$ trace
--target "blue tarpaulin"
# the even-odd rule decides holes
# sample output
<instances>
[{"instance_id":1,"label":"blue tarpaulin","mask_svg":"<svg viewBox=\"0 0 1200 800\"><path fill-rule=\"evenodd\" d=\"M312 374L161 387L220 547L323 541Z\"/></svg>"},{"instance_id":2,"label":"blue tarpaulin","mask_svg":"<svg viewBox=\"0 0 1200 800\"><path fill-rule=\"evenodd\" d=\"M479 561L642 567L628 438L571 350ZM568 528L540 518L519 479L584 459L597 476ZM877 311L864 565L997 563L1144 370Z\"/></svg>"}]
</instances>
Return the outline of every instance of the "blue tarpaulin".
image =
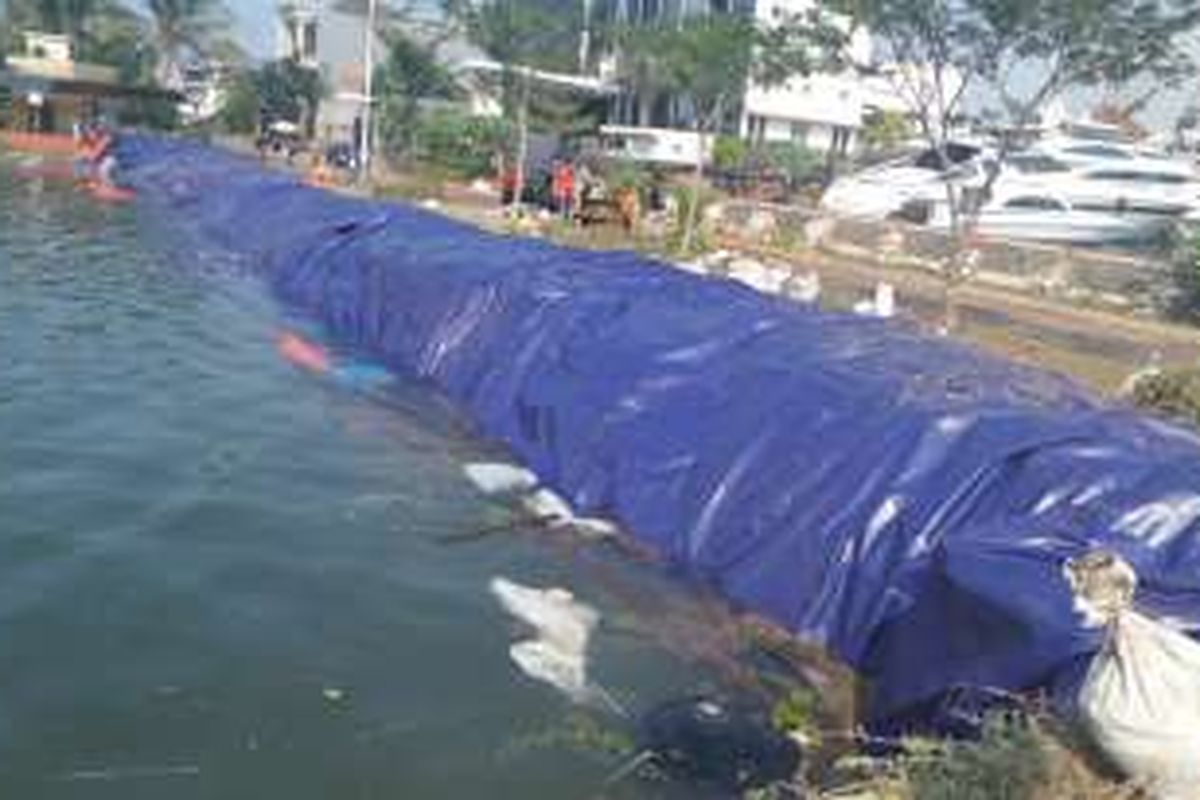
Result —
<instances>
[{"instance_id":1,"label":"blue tarpaulin","mask_svg":"<svg viewBox=\"0 0 1200 800\"><path fill-rule=\"evenodd\" d=\"M499 236L414 208L332 195L223 152L180 141L126 137L118 147L124 176L154 213L250 260L285 302L311 313L336 337L396 370L432 381L474 420L482 434L501 442L584 515L610 518L733 602L834 653L870 681L870 719L880 728L913 721L937 725L941 699L988 688L1015 690L1070 684L1102 642L1102 631L1085 626L1062 572L1064 560L1101 547L1121 553L1140 573L1139 607L1190 628L1200 627L1200 453L1195 436L1128 410L1105 407L1066 379L1020 367L889 322L821 311L762 294L728 280L692 275L631 253L579 251L529 239Z\"/></svg>"}]
</instances>

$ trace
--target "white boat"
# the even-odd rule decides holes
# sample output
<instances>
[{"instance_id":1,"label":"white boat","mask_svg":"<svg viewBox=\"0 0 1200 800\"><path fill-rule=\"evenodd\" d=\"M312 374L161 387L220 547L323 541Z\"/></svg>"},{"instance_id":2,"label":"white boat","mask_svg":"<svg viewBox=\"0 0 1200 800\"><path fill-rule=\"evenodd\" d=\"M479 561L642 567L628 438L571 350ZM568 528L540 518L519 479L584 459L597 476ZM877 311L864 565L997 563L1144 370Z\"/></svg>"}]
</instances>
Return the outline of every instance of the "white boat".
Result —
<instances>
[{"instance_id":1,"label":"white boat","mask_svg":"<svg viewBox=\"0 0 1200 800\"><path fill-rule=\"evenodd\" d=\"M1008 193L996 196L980 210L975 230L982 236L995 239L1029 241L1076 245L1128 245L1150 242L1162 235L1170 223L1165 219L1146 216L1076 208L1064 197L1033 189L1023 190L1017 188ZM931 208L928 223L931 227L948 230L950 226L948 207L943 203Z\"/></svg>"},{"instance_id":2,"label":"white boat","mask_svg":"<svg viewBox=\"0 0 1200 800\"><path fill-rule=\"evenodd\" d=\"M1176 219L1200 216L1200 177L1190 163L1126 143L1058 137L1007 156L991 189L994 196L1012 197L1013 192L1048 194L1066 203L1072 212L1094 212L1120 216ZM842 216L879 221L916 205L946 203L948 184L961 196L985 185L996 164L995 152L980 145L956 144L948 148L947 158L939 158L934 149L837 179L820 200L823 209ZM1135 220L1121 227L1140 228Z\"/></svg>"},{"instance_id":3,"label":"white boat","mask_svg":"<svg viewBox=\"0 0 1200 800\"><path fill-rule=\"evenodd\" d=\"M1065 198L1074 209L1175 218L1184 217L1200 208L1200 177L1191 164L1168 156L1115 143L1082 141L1073 143L1059 141L1046 143L1013 155L1005 163L1002 180L1009 185L1039 188Z\"/></svg>"},{"instance_id":4,"label":"white boat","mask_svg":"<svg viewBox=\"0 0 1200 800\"><path fill-rule=\"evenodd\" d=\"M1136 161L1156 163L1166 170L1174 168L1189 174L1193 172L1191 165L1175 158L1163 151L1126 142L1083 139L1068 137L1050 137L1032 146L1029 151L1051 156L1072 167L1091 166L1106 164L1114 166L1123 162Z\"/></svg>"},{"instance_id":5,"label":"white boat","mask_svg":"<svg viewBox=\"0 0 1200 800\"><path fill-rule=\"evenodd\" d=\"M838 215L870 220L881 220L899 212L903 208L915 202L934 203L947 200L947 184L957 187L980 185L987 179L984 164L988 157L987 152L982 146L966 143L952 143L946 149L945 157L930 149L838 178L822 195L821 208Z\"/></svg>"}]
</instances>

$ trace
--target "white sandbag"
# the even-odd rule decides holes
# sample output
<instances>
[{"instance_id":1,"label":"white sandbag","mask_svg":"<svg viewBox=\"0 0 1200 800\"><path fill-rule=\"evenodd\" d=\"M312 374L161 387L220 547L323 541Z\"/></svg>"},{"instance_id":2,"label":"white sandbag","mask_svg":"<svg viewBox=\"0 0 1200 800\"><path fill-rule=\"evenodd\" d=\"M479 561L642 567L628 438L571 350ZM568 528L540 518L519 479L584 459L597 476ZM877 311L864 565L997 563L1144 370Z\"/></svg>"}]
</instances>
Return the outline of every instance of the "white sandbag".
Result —
<instances>
[{"instance_id":1,"label":"white sandbag","mask_svg":"<svg viewBox=\"0 0 1200 800\"><path fill-rule=\"evenodd\" d=\"M1107 639L1088 671L1079 699L1080 717L1097 744L1128 777L1158 800L1194 800L1200 797L1200 644L1186 635L1128 608L1137 581L1131 566L1117 557L1104 554L1087 556L1069 567L1071 581L1082 604L1094 613L1107 615Z\"/></svg>"},{"instance_id":2,"label":"white sandbag","mask_svg":"<svg viewBox=\"0 0 1200 800\"><path fill-rule=\"evenodd\" d=\"M619 530L615 524L600 518L576 516L570 504L559 495L545 488L540 488L535 491L521 497L521 507L531 516L550 529L569 529L584 538L591 539L602 539L616 536Z\"/></svg>"},{"instance_id":3,"label":"white sandbag","mask_svg":"<svg viewBox=\"0 0 1200 800\"><path fill-rule=\"evenodd\" d=\"M537 476L527 469L503 463L469 463L463 466L463 471L467 478L483 493L489 495L499 495L522 494L530 492L537 488L539 482Z\"/></svg>"},{"instance_id":4,"label":"white sandbag","mask_svg":"<svg viewBox=\"0 0 1200 800\"><path fill-rule=\"evenodd\" d=\"M587 650L591 634L600 619L599 613L591 607L576 600L570 591L560 588L540 589L519 584L502 577L495 577L489 587L506 611L534 630L534 637L514 643L510 649L510 656L518 667L531 678L550 684L578 703L589 703L599 694L587 678Z\"/></svg>"},{"instance_id":5,"label":"white sandbag","mask_svg":"<svg viewBox=\"0 0 1200 800\"><path fill-rule=\"evenodd\" d=\"M567 501L549 489L542 488L521 497L521 505L531 516L552 527L569 525L575 518L573 510Z\"/></svg>"}]
</instances>

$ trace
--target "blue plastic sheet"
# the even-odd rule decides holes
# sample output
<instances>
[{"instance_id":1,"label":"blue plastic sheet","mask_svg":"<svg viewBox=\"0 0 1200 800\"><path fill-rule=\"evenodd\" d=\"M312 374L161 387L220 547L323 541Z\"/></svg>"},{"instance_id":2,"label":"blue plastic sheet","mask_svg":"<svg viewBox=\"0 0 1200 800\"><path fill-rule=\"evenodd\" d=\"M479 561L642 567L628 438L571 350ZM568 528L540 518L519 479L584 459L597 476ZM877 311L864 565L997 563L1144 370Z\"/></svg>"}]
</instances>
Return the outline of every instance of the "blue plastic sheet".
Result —
<instances>
[{"instance_id":1,"label":"blue plastic sheet","mask_svg":"<svg viewBox=\"0 0 1200 800\"><path fill-rule=\"evenodd\" d=\"M979 690L1070 687L1102 640L1076 611L1062 569L1064 560L1100 546L1122 553L1142 577L1139 606L1193 628L1200 624L1200 450L1194 436L1128 410L1106 408L1066 379L1009 364L891 323L816 310L762 295L729 281L688 274L633 254L582 252L532 240L493 235L418 209L332 195L228 154L184 142L128 137L119 144L123 174L156 213L250 259L283 300L316 316L339 338L402 372L431 380L470 416L483 434L501 442L584 515L609 517L735 603L831 650L871 683L870 716L875 727L954 724L946 699L987 697Z\"/></svg>"}]
</instances>

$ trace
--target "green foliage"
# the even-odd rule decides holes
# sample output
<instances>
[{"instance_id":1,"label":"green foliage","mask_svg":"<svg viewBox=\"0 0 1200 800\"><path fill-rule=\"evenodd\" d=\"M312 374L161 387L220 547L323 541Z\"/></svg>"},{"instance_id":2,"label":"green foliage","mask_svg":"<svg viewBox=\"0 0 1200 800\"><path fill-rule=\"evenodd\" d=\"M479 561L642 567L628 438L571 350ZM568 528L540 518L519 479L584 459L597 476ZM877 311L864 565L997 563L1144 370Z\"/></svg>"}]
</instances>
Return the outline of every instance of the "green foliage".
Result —
<instances>
[{"instance_id":1,"label":"green foliage","mask_svg":"<svg viewBox=\"0 0 1200 800\"><path fill-rule=\"evenodd\" d=\"M423 117L418 126L415 141L417 152L431 163L467 178L486 176L492 173L496 156L510 149L512 140L512 127L503 120L486 117L476 117L457 110L440 110Z\"/></svg>"},{"instance_id":2,"label":"green foliage","mask_svg":"<svg viewBox=\"0 0 1200 800\"><path fill-rule=\"evenodd\" d=\"M506 745L499 754L501 759L507 761L532 752L548 750L568 750L585 754L599 755L609 758L625 758L633 754L634 742L627 734L602 725L590 716L581 712L571 712L562 723L537 732L517 737Z\"/></svg>"},{"instance_id":3,"label":"green foliage","mask_svg":"<svg viewBox=\"0 0 1200 800\"><path fill-rule=\"evenodd\" d=\"M712 147L712 159L715 167L722 170L730 170L742 167L751 150L744 140L736 136L718 136Z\"/></svg>"},{"instance_id":4,"label":"green foliage","mask_svg":"<svg viewBox=\"0 0 1200 800\"><path fill-rule=\"evenodd\" d=\"M258 89L253 73L243 71L235 74L225 86L225 99L218 118L218 122L222 129L229 133L238 134L252 134L257 132L259 128L260 100Z\"/></svg>"},{"instance_id":5,"label":"green foliage","mask_svg":"<svg viewBox=\"0 0 1200 800\"><path fill-rule=\"evenodd\" d=\"M5 49L14 52L23 48L18 35L20 31L29 29L69 35L75 44L77 57L81 60L118 67L129 83L128 64L148 58L147 50L140 41L146 30L145 21L133 8L117 0L10 0L4 13Z\"/></svg>"},{"instance_id":6,"label":"green foliage","mask_svg":"<svg viewBox=\"0 0 1200 800\"><path fill-rule=\"evenodd\" d=\"M836 26L830 25L818 12L784 16L762 25L746 14L706 14L652 24L635 24L614 31L620 54L618 68L621 78L632 90L644 92L667 91L687 97L696 110L696 130L717 131L733 110L733 104L751 77L764 87L778 86L796 75L806 74L830 64L837 51L832 42L840 41Z\"/></svg>"},{"instance_id":7,"label":"green foliage","mask_svg":"<svg viewBox=\"0 0 1200 800\"><path fill-rule=\"evenodd\" d=\"M449 15L460 23L471 43L507 69L499 77L500 96L506 115L515 116L522 90L520 77L512 68L525 67L555 71L572 71L576 68L578 55L576 48L582 19L576 8L559 0L492 0L482 3L469 0L456 0L449 4Z\"/></svg>"},{"instance_id":8,"label":"green foliage","mask_svg":"<svg viewBox=\"0 0 1200 800\"><path fill-rule=\"evenodd\" d=\"M246 134L257 132L261 125L280 120L290 121L302 125L308 136L312 135L318 108L325 91L325 86L319 73L290 59L282 59L269 62L254 70L242 70L234 73L225 86L226 98L218 120L221 128L231 133Z\"/></svg>"},{"instance_id":9,"label":"green foliage","mask_svg":"<svg viewBox=\"0 0 1200 800\"><path fill-rule=\"evenodd\" d=\"M816 152L799 143L793 142L774 142L766 144L757 151L756 156L761 159L764 166L785 174L793 185L811 182L822 174L825 164L824 158Z\"/></svg>"},{"instance_id":10,"label":"green foliage","mask_svg":"<svg viewBox=\"0 0 1200 800\"><path fill-rule=\"evenodd\" d=\"M260 105L261 115L264 121L284 120L298 123L304 128L308 136L312 136L318 107L325 90L321 76L316 70L305 67L291 59L279 59L265 64L255 72L253 78Z\"/></svg>"},{"instance_id":11,"label":"green foliage","mask_svg":"<svg viewBox=\"0 0 1200 800\"><path fill-rule=\"evenodd\" d=\"M667 91L686 99L693 110L692 128L701 134L701 144L705 145L705 135L733 127L737 102L750 78L767 88L782 84L795 75L807 73L831 61L831 42L842 40L836 25L829 24L818 10L805 15L791 15L760 25L751 14L700 14L653 24L637 24L618 29L615 35L620 54L617 70L627 86L636 92ZM697 197L689 197L681 227L680 250L691 251L701 208ZM697 175L703 167L697 164Z\"/></svg>"},{"instance_id":12,"label":"green foliage","mask_svg":"<svg viewBox=\"0 0 1200 800\"><path fill-rule=\"evenodd\" d=\"M821 706L819 698L815 692L801 688L793 688L783 698L776 702L772 710L772 722L777 729L784 732L801 734L810 741L820 741L820 718Z\"/></svg>"},{"instance_id":13,"label":"green foliage","mask_svg":"<svg viewBox=\"0 0 1200 800\"><path fill-rule=\"evenodd\" d=\"M1200 3L1195 0L1150 0L1134 3L1124 0L852 0L831 0L830 5L849 13L858 24L867 26L897 62L926 65L930 72L922 87L911 80L897 80L897 89L932 129L943 128L959 110L969 82L982 79L1000 96L1013 124L1026 124L1046 101L1072 86L1119 85L1147 73L1159 80L1176 80L1191 72L1186 36L1200 21ZM1014 69L1033 61L1045 65L1035 80L1029 81L1028 70ZM963 91L952 88L951 72L964 78Z\"/></svg>"},{"instance_id":14,"label":"green foliage","mask_svg":"<svg viewBox=\"0 0 1200 800\"><path fill-rule=\"evenodd\" d=\"M1193 323L1200 319L1200 231L1190 226L1180 226L1172 232L1167 241L1167 249L1174 273L1175 295L1170 300L1167 311L1175 317Z\"/></svg>"},{"instance_id":15,"label":"green foliage","mask_svg":"<svg viewBox=\"0 0 1200 800\"><path fill-rule=\"evenodd\" d=\"M986 721L980 742L936 742L917 740L908 742L904 767L915 796L921 800L1027 800L1033 798L1050 776L1050 757L1034 724L1022 718L998 715Z\"/></svg>"},{"instance_id":16,"label":"green foliage","mask_svg":"<svg viewBox=\"0 0 1200 800\"><path fill-rule=\"evenodd\" d=\"M622 159L613 161L608 163L603 175L605 183L610 190L623 189L633 189L641 192L650 185L652 178L651 172L643 165L635 161Z\"/></svg>"},{"instance_id":17,"label":"green foliage","mask_svg":"<svg viewBox=\"0 0 1200 800\"><path fill-rule=\"evenodd\" d=\"M636 90L665 90L688 97L696 111L695 128L712 132L722 123L734 100L743 89L753 64L756 27L753 21L743 15L698 15L676 22L632 25L620 32L621 50L620 66L624 80Z\"/></svg>"},{"instance_id":18,"label":"green foliage","mask_svg":"<svg viewBox=\"0 0 1200 800\"><path fill-rule=\"evenodd\" d=\"M671 227L672 236L669 246L683 256L688 256L700 252L707 252L714 248L710 227L702 224L707 210L722 198L720 194L711 188L691 183L674 187L672 191L672 206L674 210L675 218ZM694 223L689 240L688 233L688 223Z\"/></svg>"},{"instance_id":19,"label":"green foliage","mask_svg":"<svg viewBox=\"0 0 1200 800\"><path fill-rule=\"evenodd\" d=\"M391 156L402 156L412 149L416 134L421 100L427 98L449 98L456 94L457 88L451 75L437 60L434 50L401 33L393 32L388 35L388 55L376 72L377 95L381 98L378 132L385 149Z\"/></svg>"},{"instance_id":20,"label":"green foliage","mask_svg":"<svg viewBox=\"0 0 1200 800\"><path fill-rule=\"evenodd\" d=\"M461 2L451 4L451 14L462 22L471 42L501 64L527 66L544 69L566 71L577 67L577 44L582 18L574 4L553 0L491 0L485 3Z\"/></svg>"},{"instance_id":21,"label":"green foliage","mask_svg":"<svg viewBox=\"0 0 1200 800\"><path fill-rule=\"evenodd\" d=\"M516 67L527 67L555 72L573 72L577 70L579 57L578 46L583 20L580 5L556 0L492 0L486 3L459 0L450 3L450 17L461 24L471 42L507 69L491 79L506 115L515 118L524 92L523 79ZM608 108L605 99L562 89L554 89L534 81L528 96L529 123L531 128L554 133L572 133L591 132L604 117ZM595 56L601 52L601 43L597 41L591 51ZM601 3L595 3L592 10L598 15L602 14Z\"/></svg>"},{"instance_id":22,"label":"green foliage","mask_svg":"<svg viewBox=\"0 0 1200 800\"><path fill-rule=\"evenodd\" d=\"M118 121L121 125L125 126L164 131L175 131L179 126L179 117L176 105L169 97L157 96L137 96L122 106Z\"/></svg>"},{"instance_id":23,"label":"green foliage","mask_svg":"<svg viewBox=\"0 0 1200 800\"><path fill-rule=\"evenodd\" d=\"M11 89L5 85L0 85L0 128L8 127L12 122L11 118L12 112L12 102L13 98Z\"/></svg>"},{"instance_id":24,"label":"green foliage","mask_svg":"<svg viewBox=\"0 0 1200 800\"><path fill-rule=\"evenodd\" d=\"M1143 376L1133 384L1133 400L1139 406L1189 423L1200 427L1200 369L1181 369L1155 372Z\"/></svg>"},{"instance_id":25,"label":"green foliage","mask_svg":"<svg viewBox=\"0 0 1200 800\"><path fill-rule=\"evenodd\" d=\"M914 133L912 126L905 114L892 111L885 111L868 116L866 120L861 134L864 145L872 151L886 151L894 149L909 139Z\"/></svg>"},{"instance_id":26,"label":"green foliage","mask_svg":"<svg viewBox=\"0 0 1200 800\"><path fill-rule=\"evenodd\" d=\"M209 57L219 50L229 51L229 32L232 26L232 18L222 0L144 0L150 18L149 39L158 57L156 76L160 83L164 82L172 72L193 57Z\"/></svg>"},{"instance_id":27,"label":"green foliage","mask_svg":"<svg viewBox=\"0 0 1200 800\"><path fill-rule=\"evenodd\" d=\"M10 39L12 31L31 29L70 35L80 60L117 67L126 85L147 85L156 80L161 84L176 65L189 58L219 55L229 61L237 51L230 40L231 18L222 0L148 0L136 3L129 0L8 0L7 4L0 2L4 15L4 26ZM131 116L142 116L141 112L130 110ZM13 50L11 40L4 48Z\"/></svg>"}]
</instances>

